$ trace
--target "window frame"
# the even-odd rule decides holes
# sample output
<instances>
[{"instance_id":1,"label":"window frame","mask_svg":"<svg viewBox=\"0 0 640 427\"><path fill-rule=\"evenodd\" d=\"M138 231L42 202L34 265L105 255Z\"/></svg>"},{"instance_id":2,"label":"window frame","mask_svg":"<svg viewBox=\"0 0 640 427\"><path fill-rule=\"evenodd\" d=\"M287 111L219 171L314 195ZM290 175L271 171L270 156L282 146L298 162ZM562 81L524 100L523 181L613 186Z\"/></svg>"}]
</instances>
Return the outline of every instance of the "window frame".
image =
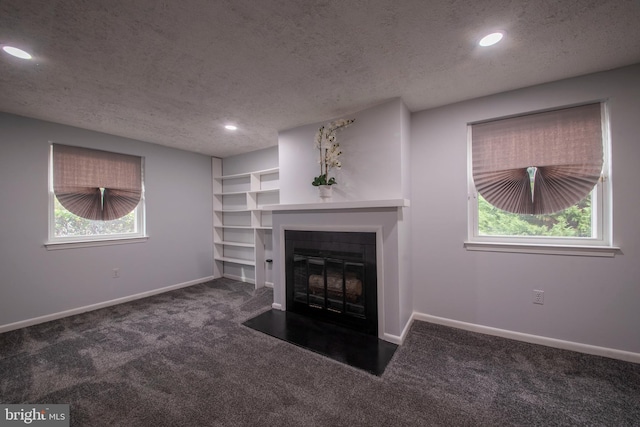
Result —
<instances>
[{"instance_id":1,"label":"window frame","mask_svg":"<svg viewBox=\"0 0 640 427\"><path fill-rule=\"evenodd\" d=\"M471 122L467 124L467 182L468 194L467 198L468 214L468 222L467 239L464 243L465 249L475 251L508 252L589 256L603 256L610 257L619 252L619 248L612 245L612 199L611 176L611 142L609 124L609 108L606 100L588 102L591 103L598 102L601 106L601 115L603 134L603 168L601 176L591 193L592 225L592 237L509 236L494 236L480 235L478 222L479 218L478 193L473 180L472 139L472 126L483 121ZM515 115L492 118L489 120L497 120L543 112L552 111L585 104L576 104L534 111L525 112Z\"/></svg>"},{"instance_id":2,"label":"window frame","mask_svg":"<svg viewBox=\"0 0 640 427\"><path fill-rule=\"evenodd\" d=\"M55 235L55 202L56 198L53 187L53 141L49 146L48 173L48 238L44 245L47 250L67 249L81 247L106 246L110 245L123 244L138 243L146 241L149 237L146 233L145 168L145 159L141 156L141 163L142 189L141 200L134 210L137 231L133 233L106 234L96 235L70 236L64 236L60 237Z\"/></svg>"}]
</instances>

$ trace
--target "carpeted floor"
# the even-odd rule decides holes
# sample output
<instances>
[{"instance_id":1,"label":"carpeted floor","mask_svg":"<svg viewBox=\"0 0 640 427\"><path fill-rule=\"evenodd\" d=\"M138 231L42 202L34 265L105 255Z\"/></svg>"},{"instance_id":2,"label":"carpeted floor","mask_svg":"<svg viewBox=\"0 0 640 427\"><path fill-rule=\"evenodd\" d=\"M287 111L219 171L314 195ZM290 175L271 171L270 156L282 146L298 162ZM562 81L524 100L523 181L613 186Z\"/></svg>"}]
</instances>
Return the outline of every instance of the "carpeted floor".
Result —
<instances>
[{"instance_id":1,"label":"carpeted floor","mask_svg":"<svg viewBox=\"0 0 640 427\"><path fill-rule=\"evenodd\" d=\"M380 378L248 328L240 323L270 308L273 293L268 289L253 290L253 286L224 279L0 335L0 402L5 403L70 403L72 426L294 426L573 425L640 426L640 365L512 341L415 321L404 345L400 347Z\"/></svg>"}]
</instances>

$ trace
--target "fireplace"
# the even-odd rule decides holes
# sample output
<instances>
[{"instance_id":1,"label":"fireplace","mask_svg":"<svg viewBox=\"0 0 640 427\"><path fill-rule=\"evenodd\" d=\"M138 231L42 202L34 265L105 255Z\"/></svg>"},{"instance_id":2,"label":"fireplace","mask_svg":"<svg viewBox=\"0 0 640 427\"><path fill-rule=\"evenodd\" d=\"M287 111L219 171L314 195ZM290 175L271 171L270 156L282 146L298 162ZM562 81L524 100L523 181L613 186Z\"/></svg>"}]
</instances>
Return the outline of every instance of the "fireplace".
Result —
<instances>
[{"instance_id":1,"label":"fireplace","mask_svg":"<svg viewBox=\"0 0 640 427\"><path fill-rule=\"evenodd\" d=\"M273 213L273 269L274 309L289 312L301 309L334 321L343 321L357 328L361 327L373 334L377 329L377 338L391 343L400 344L408 330L412 313L411 298L411 284L408 279L409 269L408 259L409 241L409 201L404 199L391 200L347 201L274 205L268 207ZM304 250L320 252L318 258L341 259L344 252L348 252L359 262L364 261L364 318L371 322L368 327L361 326L367 323L360 317L348 300L342 304L343 310L339 313L325 309L324 301L317 307L304 307L304 301L294 304L292 287L286 283L294 283L293 247L298 247L299 263L303 262L300 258L315 255ZM307 236L297 239L294 232L336 232L333 238L321 237L320 249L303 242ZM368 236L363 248L354 249L347 244L362 245L354 238L361 233ZM347 272L354 270L351 265L345 265ZM292 243L286 244L287 237L292 238ZM337 253L322 254L322 251L332 251ZM322 283L324 291L324 271L322 272ZM353 258L346 257L346 262L352 262ZM307 295L303 284L302 294Z\"/></svg>"},{"instance_id":2,"label":"fireplace","mask_svg":"<svg viewBox=\"0 0 640 427\"><path fill-rule=\"evenodd\" d=\"M378 336L377 299L376 232L346 232L285 230L285 274L287 310L293 312L348 327L373 336Z\"/></svg>"}]
</instances>

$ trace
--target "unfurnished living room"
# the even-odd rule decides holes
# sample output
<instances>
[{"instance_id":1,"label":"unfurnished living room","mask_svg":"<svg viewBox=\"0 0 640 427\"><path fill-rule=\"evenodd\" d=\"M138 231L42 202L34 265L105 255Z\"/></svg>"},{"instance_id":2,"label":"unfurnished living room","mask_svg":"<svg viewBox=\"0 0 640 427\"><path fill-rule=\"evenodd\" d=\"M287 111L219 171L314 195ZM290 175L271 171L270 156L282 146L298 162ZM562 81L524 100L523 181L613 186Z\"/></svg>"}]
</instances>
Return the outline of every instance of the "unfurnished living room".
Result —
<instances>
[{"instance_id":1,"label":"unfurnished living room","mask_svg":"<svg viewBox=\"0 0 640 427\"><path fill-rule=\"evenodd\" d=\"M351 426L640 425L640 199L637 186L640 145L640 2L633 0L405 0L273 0L175 1L1 0L0 5L0 425L117 426Z\"/></svg>"}]
</instances>

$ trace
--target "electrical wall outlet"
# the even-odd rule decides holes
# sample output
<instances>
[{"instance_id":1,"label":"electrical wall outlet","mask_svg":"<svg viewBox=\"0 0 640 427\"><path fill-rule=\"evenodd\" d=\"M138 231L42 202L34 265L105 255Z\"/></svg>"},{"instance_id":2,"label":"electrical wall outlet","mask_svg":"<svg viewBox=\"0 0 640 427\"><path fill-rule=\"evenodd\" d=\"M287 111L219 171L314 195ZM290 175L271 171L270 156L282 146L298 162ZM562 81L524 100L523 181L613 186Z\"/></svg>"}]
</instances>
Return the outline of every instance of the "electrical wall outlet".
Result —
<instances>
[{"instance_id":1,"label":"electrical wall outlet","mask_svg":"<svg viewBox=\"0 0 640 427\"><path fill-rule=\"evenodd\" d=\"M112 277L115 278L119 278L120 276L120 269L118 268L113 268L112 273Z\"/></svg>"},{"instance_id":2,"label":"electrical wall outlet","mask_svg":"<svg viewBox=\"0 0 640 427\"><path fill-rule=\"evenodd\" d=\"M544 291L540 290L534 290L533 293L533 303L536 304L544 304Z\"/></svg>"}]
</instances>

